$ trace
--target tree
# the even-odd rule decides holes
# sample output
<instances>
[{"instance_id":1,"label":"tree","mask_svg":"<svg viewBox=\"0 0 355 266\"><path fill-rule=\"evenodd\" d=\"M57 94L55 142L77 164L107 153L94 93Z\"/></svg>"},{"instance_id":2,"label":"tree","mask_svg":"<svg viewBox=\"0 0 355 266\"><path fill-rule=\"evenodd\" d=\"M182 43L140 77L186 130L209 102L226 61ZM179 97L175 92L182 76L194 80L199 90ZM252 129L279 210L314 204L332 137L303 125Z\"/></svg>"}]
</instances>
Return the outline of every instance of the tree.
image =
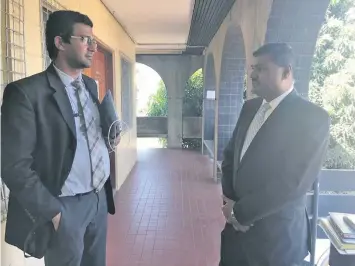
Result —
<instances>
[{"instance_id":1,"label":"tree","mask_svg":"<svg viewBox=\"0 0 355 266\"><path fill-rule=\"evenodd\" d=\"M331 138L324 167L329 168L355 168L355 1L351 0L334 0L330 5L326 15L326 20L320 31L319 37L316 46L314 59L312 67L309 96L311 100L324 108L329 112L331 119Z\"/></svg>"},{"instance_id":2,"label":"tree","mask_svg":"<svg viewBox=\"0 0 355 266\"><path fill-rule=\"evenodd\" d=\"M185 93L183 103L183 116L188 117L202 117L203 107L203 74L202 69L199 69L191 76L187 83L185 87ZM202 138L183 138L182 143L182 148L186 149L197 150L201 149L202 143Z\"/></svg>"},{"instance_id":3,"label":"tree","mask_svg":"<svg viewBox=\"0 0 355 266\"><path fill-rule=\"evenodd\" d=\"M155 94L151 95L148 101L147 110L147 116L153 116L157 117L158 116L167 116L168 112L167 93L163 80L159 80L158 88Z\"/></svg>"},{"instance_id":4,"label":"tree","mask_svg":"<svg viewBox=\"0 0 355 266\"><path fill-rule=\"evenodd\" d=\"M202 115L203 97L203 76L202 69L199 69L191 76L186 85L185 89L185 93L183 101L183 115L187 117L201 117Z\"/></svg>"},{"instance_id":5,"label":"tree","mask_svg":"<svg viewBox=\"0 0 355 266\"><path fill-rule=\"evenodd\" d=\"M202 68L193 74L190 78L186 84L185 91L185 95L183 101L183 116L196 117L202 117L203 91L203 77ZM167 92L165 85L161 79L157 92L151 96L148 102L147 111L147 116L167 116L168 111ZM182 142L182 148L191 149L199 149L201 146L201 139L187 139L183 138ZM160 141L165 147L166 143L166 140L160 139Z\"/></svg>"},{"instance_id":6,"label":"tree","mask_svg":"<svg viewBox=\"0 0 355 266\"><path fill-rule=\"evenodd\" d=\"M147 116L154 117L161 117L161 116L165 117L169 114L168 113L167 90L166 89L163 80L160 80L158 86L156 93L150 96L148 101L147 108ZM163 147L167 147L167 139L165 138L161 138L160 137L159 142L162 146Z\"/></svg>"}]
</instances>

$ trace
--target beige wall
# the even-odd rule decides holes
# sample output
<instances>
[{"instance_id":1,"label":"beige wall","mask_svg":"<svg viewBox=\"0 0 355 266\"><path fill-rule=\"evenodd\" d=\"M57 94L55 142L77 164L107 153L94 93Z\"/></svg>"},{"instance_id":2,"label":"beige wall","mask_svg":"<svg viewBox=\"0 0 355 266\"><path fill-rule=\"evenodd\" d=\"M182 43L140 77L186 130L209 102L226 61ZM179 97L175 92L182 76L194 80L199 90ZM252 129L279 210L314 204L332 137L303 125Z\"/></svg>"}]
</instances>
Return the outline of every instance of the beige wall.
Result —
<instances>
[{"instance_id":1,"label":"beige wall","mask_svg":"<svg viewBox=\"0 0 355 266\"><path fill-rule=\"evenodd\" d=\"M132 105L133 110L135 110L136 100L136 92L134 82L135 45L132 41L113 17L106 9L103 5L100 0L92 0L88 1L84 0L58 0L58 3L65 8L79 11L88 15L94 21L94 33L99 40L108 48L112 51L113 55L114 69L114 80L115 98L117 101L117 111L121 114L121 86L120 55L124 54L132 63L133 90ZM27 76L34 74L43 70L42 44L40 10L40 0L24 0L24 16L26 52L26 62ZM137 155L136 148L136 125L135 112L133 111L134 119L133 129L123 136L120 147L116 154L116 190L120 187L135 164ZM25 266L34 265L39 266L44 265L42 261L31 259L25 260L22 253L19 250L8 245L3 242L5 223L1 224L1 266Z\"/></svg>"}]
</instances>

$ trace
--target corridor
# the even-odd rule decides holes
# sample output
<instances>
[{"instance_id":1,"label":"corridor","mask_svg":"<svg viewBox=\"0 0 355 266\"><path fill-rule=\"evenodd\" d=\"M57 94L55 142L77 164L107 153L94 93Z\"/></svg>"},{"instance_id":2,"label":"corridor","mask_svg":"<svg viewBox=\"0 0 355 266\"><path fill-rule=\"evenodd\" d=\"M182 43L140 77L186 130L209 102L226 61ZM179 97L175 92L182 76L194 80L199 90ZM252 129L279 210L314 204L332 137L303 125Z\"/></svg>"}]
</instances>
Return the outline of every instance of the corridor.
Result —
<instances>
[{"instance_id":1,"label":"corridor","mask_svg":"<svg viewBox=\"0 0 355 266\"><path fill-rule=\"evenodd\" d=\"M108 260L107 266L213 266L218 265L219 253L219 235L224 223L221 211L221 196L220 186L213 181L211 173L212 164L209 159L198 153L180 150L156 149L139 150L137 164L116 195L116 214L109 217L109 226L107 256Z\"/></svg>"}]
</instances>

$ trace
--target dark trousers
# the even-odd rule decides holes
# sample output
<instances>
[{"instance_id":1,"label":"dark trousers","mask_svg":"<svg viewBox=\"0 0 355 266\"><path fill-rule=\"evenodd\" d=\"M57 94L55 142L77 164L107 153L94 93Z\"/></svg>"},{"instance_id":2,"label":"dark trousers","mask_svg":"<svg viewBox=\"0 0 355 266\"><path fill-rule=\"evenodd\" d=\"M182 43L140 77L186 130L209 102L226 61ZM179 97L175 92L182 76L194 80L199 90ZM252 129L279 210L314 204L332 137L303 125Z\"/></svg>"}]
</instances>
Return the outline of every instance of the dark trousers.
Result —
<instances>
[{"instance_id":1,"label":"dark trousers","mask_svg":"<svg viewBox=\"0 0 355 266\"><path fill-rule=\"evenodd\" d=\"M250 254L243 243L246 239L240 238L240 235L245 233L235 231L235 229L231 225L227 224L221 233L220 259L219 266L303 266L302 262L296 263L289 263L285 264L280 262L277 264L273 264L269 262L265 262L257 256L257 251L254 255ZM247 248L256 249L260 248L258 245Z\"/></svg>"},{"instance_id":2,"label":"dark trousers","mask_svg":"<svg viewBox=\"0 0 355 266\"><path fill-rule=\"evenodd\" d=\"M46 266L102 266L106 265L106 246L107 224L107 204L105 190L103 189L98 193L92 192L88 194L81 196L63 197L59 198L63 205L63 209L60 222L50 247L44 259Z\"/></svg>"}]
</instances>

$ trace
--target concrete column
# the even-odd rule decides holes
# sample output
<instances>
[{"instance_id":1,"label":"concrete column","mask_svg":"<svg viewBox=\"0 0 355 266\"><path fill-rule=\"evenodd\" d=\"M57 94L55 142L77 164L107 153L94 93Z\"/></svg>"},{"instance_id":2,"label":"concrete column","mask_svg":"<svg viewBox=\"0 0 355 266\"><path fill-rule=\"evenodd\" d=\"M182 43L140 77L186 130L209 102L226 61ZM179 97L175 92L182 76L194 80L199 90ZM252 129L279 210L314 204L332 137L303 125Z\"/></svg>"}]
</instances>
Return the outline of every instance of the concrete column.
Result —
<instances>
[{"instance_id":1,"label":"concrete column","mask_svg":"<svg viewBox=\"0 0 355 266\"><path fill-rule=\"evenodd\" d=\"M182 122L182 112L184 91L185 79L185 75L181 71L177 65L176 69L172 69L172 71L167 81L169 85L167 86L168 102L168 148L182 148L182 137L183 133Z\"/></svg>"},{"instance_id":2,"label":"concrete column","mask_svg":"<svg viewBox=\"0 0 355 266\"><path fill-rule=\"evenodd\" d=\"M229 142L238 119L243 105L244 80L245 76L245 64L246 58L244 46L244 40L241 28L233 25L228 28L225 39L222 57L219 89L218 98L218 133L217 137L218 141L217 150L217 160L219 161L223 160L223 152Z\"/></svg>"},{"instance_id":3,"label":"concrete column","mask_svg":"<svg viewBox=\"0 0 355 266\"><path fill-rule=\"evenodd\" d=\"M181 148L182 146L182 99L177 97L169 97L168 100L168 148Z\"/></svg>"}]
</instances>

